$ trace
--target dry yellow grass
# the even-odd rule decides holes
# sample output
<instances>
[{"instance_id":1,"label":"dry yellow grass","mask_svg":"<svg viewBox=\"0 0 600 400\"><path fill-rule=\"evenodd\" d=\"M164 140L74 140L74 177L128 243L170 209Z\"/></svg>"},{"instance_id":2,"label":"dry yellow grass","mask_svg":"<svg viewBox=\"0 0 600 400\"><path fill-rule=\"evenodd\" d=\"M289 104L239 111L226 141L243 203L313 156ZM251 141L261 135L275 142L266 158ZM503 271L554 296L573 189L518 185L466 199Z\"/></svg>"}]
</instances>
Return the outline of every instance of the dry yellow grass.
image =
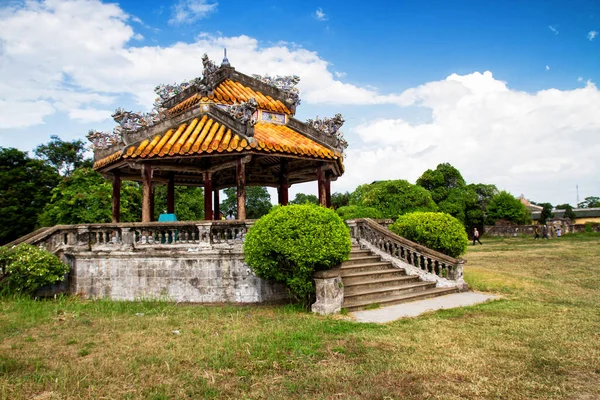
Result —
<instances>
[{"instance_id":1,"label":"dry yellow grass","mask_svg":"<svg viewBox=\"0 0 600 400\"><path fill-rule=\"evenodd\" d=\"M385 325L358 324L338 318L316 317L289 307L181 306L162 302L131 302L85 301L69 298L38 302L22 299L0 300L0 399L186 399L212 398L251 399L403 399L407 398L468 399L530 399L534 398L591 399L600 397L600 237L583 237L534 243L530 238L485 240L483 246L469 247L466 277L472 288L502 294L505 299L469 308L441 311Z\"/></svg>"}]
</instances>

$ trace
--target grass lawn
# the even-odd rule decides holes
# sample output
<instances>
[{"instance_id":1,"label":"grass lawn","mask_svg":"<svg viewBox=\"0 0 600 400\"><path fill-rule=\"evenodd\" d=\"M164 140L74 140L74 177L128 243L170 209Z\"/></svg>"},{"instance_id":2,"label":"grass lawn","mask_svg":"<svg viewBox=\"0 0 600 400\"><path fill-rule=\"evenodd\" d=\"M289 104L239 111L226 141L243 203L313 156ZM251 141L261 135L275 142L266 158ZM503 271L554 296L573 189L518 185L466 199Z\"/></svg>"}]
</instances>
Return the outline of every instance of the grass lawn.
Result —
<instances>
[{"instance_id":1,"label":"grass lawn","mask_svg":"<svg viewBox=\"0 0 600 400\"><path fill-rule=\"evenodd\" d=\"M483 246L469 247L465 276L472 289L504 295L503 300L467 308L441 311L384 325L359 324L336 317L321 317L303 313L289 306L198 306L151 302L83 301L72 297L40 302L22 299L0 299L0 399L112 399L199 399L203 398L262 399L415 399L428 398L451 399L535 399L600 399L600 235L578 235L543 241L530 238L493 239L482 237Z\"/></svg>"}]
</instances>

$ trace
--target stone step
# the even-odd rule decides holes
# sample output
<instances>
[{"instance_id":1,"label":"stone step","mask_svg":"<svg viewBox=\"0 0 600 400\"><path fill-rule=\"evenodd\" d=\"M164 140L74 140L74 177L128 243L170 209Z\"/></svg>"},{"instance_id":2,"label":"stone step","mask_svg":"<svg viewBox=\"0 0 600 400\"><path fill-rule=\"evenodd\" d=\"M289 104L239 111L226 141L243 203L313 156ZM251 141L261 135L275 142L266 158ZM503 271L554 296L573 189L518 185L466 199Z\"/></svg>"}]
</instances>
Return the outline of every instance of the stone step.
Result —
<instances>
[{"instance_id":1,"label":"stone step","mask_svg":"<svg viewBox=\"0 0 600 400\"><path fill-rule=\"evenodd\" d=\"M383 262L375 262L358 264L344 265L342 266L341 271L342 277L347 276L345 275L357 272L364 272L376 270L391 269L397 269L391 263L387 262Z\"/></svg>"},{"instance_id":2,"label":"stone step","mask_svg":"<svg viewBox=\"0 0 600 400\"><path fill-rule=\"evenodd\" d=\"M421 291L417 291L393 296L380 296L380 297L368 300L362 300L351 301L345 299L342 307L350 311L356 311L364 309L371 305L376 304L382 307L418 300L426 299L443 295L458 292L456 288L452 287L450 288L434 288Z\"/></svg>"},{"instance_id":3,"label":"stone step","mask_svg":"<svg viewBox=\"0 0 600 400\"><path fill-rule=\"evenodd\" d=\"M353 293L364 291L371 289L375 289L380 288L397 286L408 283L419 282L419 275L406 275L404 276L397 276L388 278L372 279L365 279L361 280L351 283L344 284L344 293L349 295Z\"/></svg>"},{"instance_id":4,"label":"stone step","mask_svg":"<svg viewBox=\"0 0 600 400\"><path fill-rule=\"evenodd\" d=\"M360 249L354 250L355 249L351 250L349 257L351 259L355 257L359 257L371 255L374 254L369 250L364 250Z\"/></svg>"},{"instance_id":5,"label":"stone step","mask_svg":"<svg viewBox=\"0 0 600 400\"><path fill-rule=\"evenodd\" d=\"M381 257L376 255L361 255L353 257L351 256L349 260L343 262L342 264L342 268L346 266L352 265L373 263L381 261Z\"/></svg>"},{"instance_id":6,"label":"stone step","mask_svg":"<svg viewBox=\"0 0 600 400\"><path fill-rule=\"evenodd\" d=\"M392 297L412 292L425 291L425 290L435 288L435 282L420 282L402 283L396 286L376 288L377 289L368 289L361 291L348 294L344 293L345 301L353 302L360 301L373 301L382 298Z\"/></svg>"},{"instance_id":7,"label":"stone step","mask_svg":"<svg viewBox=\"0 0 600 400\"><path fill-rule=\"evenodd\" d=\"M344 270L341 271L342 276L342 280L344 285L357 283L366 280L370 280L384 278L399 277L407 275L403 269L395 268L390 269L383 269L370 271L360 272L355 272Z\"/></svg>"}]
</instances>

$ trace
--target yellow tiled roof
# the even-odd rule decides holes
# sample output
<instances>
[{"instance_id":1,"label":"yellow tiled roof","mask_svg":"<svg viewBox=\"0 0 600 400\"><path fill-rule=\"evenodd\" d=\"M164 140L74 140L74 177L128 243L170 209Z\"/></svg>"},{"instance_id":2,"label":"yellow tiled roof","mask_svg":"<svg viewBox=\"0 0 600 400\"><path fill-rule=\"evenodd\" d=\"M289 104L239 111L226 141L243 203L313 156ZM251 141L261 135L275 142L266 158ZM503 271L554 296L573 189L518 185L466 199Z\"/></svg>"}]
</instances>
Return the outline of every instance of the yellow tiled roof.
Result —
<instances>
[{"instance_id":1,"label":"yellow tiled roof","mask_svg":"<svg viewBox=\"0 0 600 400\"><path fill-rule=\"evenodd\" d=\"M197 155L214 153L229 153L252 149L260 151L309 156L325 159L336 159L340 157L340 153L335 152L307 138L286 126L260 122L255 125L254 141L250 142L234 133L230 129L207 116L204 116L182 124L176 129L170 129L166 132L147 139L138 144L127 147L123 153L123 158L139 158L144 159L171 156Z\"/></svg>"},{"instance_id":2,"label":"yellow tiled roof","mask_svg":"<svg viewBox=\"0 0 600 400\"><path fill-rule=\"evenodd\" d=\"M202 97L197 94L192 96L173 107L167 112L170 116L175 115L190 108L200 102L210 102L222 104L230 104L239 103L247 101L251 98L255 98L258 104L260 109L281 113L292 114L282 101L274 99L239 83L228 79L222 82L214 91L213 95L206 97Z\"/></svg>"},{"instance_id":3,"label":"yellow tiled roof","mask_svg":"<svg viewBox=\"0 0 600 400\"><path fill-rule=\"evenodd\" d=\"M93 166L94 169L98 169L101 168L118 160L121 159L122 155L122 151L118 151L102 159L95 162Z\"/></svg>"}]
</instances>

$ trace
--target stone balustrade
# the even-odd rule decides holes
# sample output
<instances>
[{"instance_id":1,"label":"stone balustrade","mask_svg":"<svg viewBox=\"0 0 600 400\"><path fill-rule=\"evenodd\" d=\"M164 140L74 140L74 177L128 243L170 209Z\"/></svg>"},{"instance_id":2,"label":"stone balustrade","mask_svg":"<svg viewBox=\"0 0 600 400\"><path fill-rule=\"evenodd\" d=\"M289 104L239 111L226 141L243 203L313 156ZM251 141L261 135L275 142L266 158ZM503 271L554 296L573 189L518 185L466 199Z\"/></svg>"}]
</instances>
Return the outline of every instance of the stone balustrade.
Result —
<instances>
[{"instance_id":1,"label":"stone balustrade","mask_svg":"<svg viewBox=\"0 0 600 400\"><path fill-rule=\"evenodd\" d=\"M13 242L9 246L25 243L42 246L49 251L55 251L60 248L76 248L80 250L115 249L138 249L199 246L206 247L221 244L241 244L253 221L232 221L163 222L135 223L113 223L69 225L60 225L50 228L43 229L34 234Z\"/></svg>"},{"instance_id":2,"label":"stone balustrade","mask_svg":"<svg viewBox=\"0 0 600 400\"><path fill-rule=\"evenodd\" d=\"M435 275L438 277L447 279L451 281L463 281L463 268L465 261L462 259L456 259L425 247L404 238L392 232L371 219L358 219L346 221L350 229L351 237L357 241L364 240L366 241L382 252L400 261L416 268L426 273Z\"/></svg>"}]
</instances>

